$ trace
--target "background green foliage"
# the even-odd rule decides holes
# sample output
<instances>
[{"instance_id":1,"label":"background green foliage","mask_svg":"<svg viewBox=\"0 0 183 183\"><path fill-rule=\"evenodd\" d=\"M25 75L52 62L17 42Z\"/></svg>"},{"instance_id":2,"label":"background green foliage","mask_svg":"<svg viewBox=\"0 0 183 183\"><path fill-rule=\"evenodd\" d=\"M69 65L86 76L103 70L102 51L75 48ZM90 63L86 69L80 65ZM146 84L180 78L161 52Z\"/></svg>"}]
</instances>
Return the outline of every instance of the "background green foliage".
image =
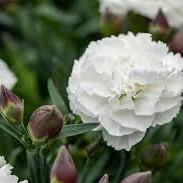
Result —
<instances>
[{"instance_id":1,"label":"background green foliage","mask_svg":"<svg viewBox=\"0 0 183 183\"><path fill-rule=\"evenodd\" d=\"M38 106L50 103L47 87L47 79L51 77L68 107L68 102L66 90L68 78L70 74L74 60L80 57L90 41L99 39L104 36L100 32L100 20L99 9L97 0L22 0L5 5L1 4L0 15L0 55L8 64L18 78L18 82L14 90L19 96L25 100L25 120L27 121L32 113ZM179 113L181 114L170 124L152 129L148 133L144 140L140 144L133 148L131 152L117 152L106 146L100 138L100 134L90 133L89 134L66 139L58 139L53 145L51 152L46 152L50 165L54 159L61 143L67 144L78 168L80 177L79 182L92 183L97 181L104 173L108 173L110 177L111 183L117 183L123 177L127 175L140 170L140 164L139 155L142 150L150 144L157 143L166 143L168 148L168 162L164 168L154 173L153 178L153 183L159 183L161 182L170 183L174 182L179 183L183 182L183 176L182 172L183 168L183 132L183 113ZM24 149L14 140L2 131L0 131L0 154L5 155L8 161L15 166L14 172L22 178L29 177ZM134 32L147 32L149 20L131 12L128 15L128 22L125 26L125 32L130 30ZM81 120L77 118L75 122ZM95 144L98 139L99 143Z\"/></svg>"}]
</instances>

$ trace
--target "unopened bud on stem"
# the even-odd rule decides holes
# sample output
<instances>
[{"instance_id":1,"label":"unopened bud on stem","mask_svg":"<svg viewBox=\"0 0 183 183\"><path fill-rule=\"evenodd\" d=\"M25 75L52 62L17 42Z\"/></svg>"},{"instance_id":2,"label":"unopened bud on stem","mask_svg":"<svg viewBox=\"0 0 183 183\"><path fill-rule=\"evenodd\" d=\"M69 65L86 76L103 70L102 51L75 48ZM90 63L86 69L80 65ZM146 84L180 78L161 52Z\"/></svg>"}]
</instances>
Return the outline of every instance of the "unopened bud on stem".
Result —
<instances>
[{"instance_id":1,"label":"unopened bud on stem","mask_svg":"<svg viewBox=\"0 0 183 183\"><path fill-rule=\"evenodd\" d=\"M105 174L100 180L98 183L109 183L109 179L107 174Z\"/></svg>"},{"instance_id":2,"label":"unopened bud on stem","mask_svg":"<svg viewBox=\"0 0 183 183\"><path fill-rule=\"evenodd\" d=\"M167 20L161 9L158 12L157 16L155 18L150 24L149 29L150 33L155 34L160 34L169 33L169 32L171 29Z\"/></svg>"},{"instance_id":3,"label":"unopened bud on stem","mask_svg":"<svg viewBox=\"0 0 183 183\"><path fill-rule=\"evenodd\" d=\"M63 126L63 122L64 122L62 114L59 111L56 107L57 106L46 105L37 109L32 115L29 121L28 126L28 130L32 141L40 143L44 142L49 139L56 137L60 132Z\"/></svg>"},{"instance_id":4,"label":"unopened bud on stem","mask_svg":"<svg viewBox=\"0 0 183 183\"><path fill-rule=\"evenodd\" d=\"M165 145L163 144L155 144L151 145L144 150L142 152L140 157L141 161L142 167L143 168L146 170L154 170L162 168L165 164L167 160L167 149Z\"/></svg>"},{"instance_id":5,"label":"unopened bud on stem","mask_svg":"<svg viewBox=\"0 0 183 183\"><path fill-rule=\"evenodd\" d=\"M24 105L22 101L13 93L7 89L4 85L1 85L0 100L0 104L1 112L2 116L8 120L9 121L15 124L21 124L19 123L23 122L24 109Z\"/></svg>"},{"instance_id":6,"label":"unopened bud on stem","mask_svg":"<svg viewBox=\"0 0 183 183\"><path fill-rule=\"evenodd\" d=\"M123 31L124 25L124 17L114 15L107 10L106 11L101 17L101 31L104 35L109 36L107 35L117 34L121 33Z\"/></svg>"},{"instance_id":7,"label":"unopened bud on stem","mask_svg":"<svg viewBox=\"0 0 183 183\"><path fill-rule=\"evenodd\" d=\"M76 183L77 181L77 171L73 160L71 156L65 146L62 146L59 152L51 170L51 183Z\"/></svg>"},{"instance_id":8,"label":"unopened bud on stem","mask_svg":"<svg viewBox=\"0 0 183 183\"><path fill-rule=\"evenodd\" d=\"M119 183L150 183L151 181L151 172L149 171L145 172L139 172L131 175L126 178Z\"/></svg>"},{"instance_id":9,"label":"unopened bud on stem","mask_svg":"<svg viewBox=\"0 0 183 183\"><path fill-rule=\"evenodd\" d=\"M170 47L170 50L174 52L175 53L180 53L183 57L183 31L181 32L177 32L172 38L170 42L170 46L169 44Z\"/></svg>"}]
</instances>

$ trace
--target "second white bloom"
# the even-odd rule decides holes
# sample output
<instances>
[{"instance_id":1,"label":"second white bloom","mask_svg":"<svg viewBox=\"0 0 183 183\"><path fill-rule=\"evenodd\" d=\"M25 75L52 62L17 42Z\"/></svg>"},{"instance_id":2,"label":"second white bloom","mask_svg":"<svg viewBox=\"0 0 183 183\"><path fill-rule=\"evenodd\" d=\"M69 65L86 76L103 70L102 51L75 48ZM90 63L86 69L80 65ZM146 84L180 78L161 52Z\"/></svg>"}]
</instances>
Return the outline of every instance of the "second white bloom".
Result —
<instances>
[{"instance_id":1,"label":"second white bloom","mask_svg":"<svg viewBox=\"0 0 183 183\"><path fill-rule=\"evenodd\" d=\"M169 0L99 0L100 2L100 9L101 13L105 13L105 11L108 11L116 15L123 16L130 10L134 11L142 15L151 18L149 19L154 19L158 12L160 8L161 8L167 19L170 25L174 27L179 28L183 26L183 8L182 10L183 5L183 1L181 0L175 0L177 1Z\"/></svg>"},{"instance_id":2,"label":"second white bloom","mask_svg":"<svg viewBox=\"0 0 183 183\"><path fill-rule=\"evenodd\" d=\"M0 156L0 183L18 183L18 177L14 175L11 175L12 171L10 171L14 168L10 165L8 163L7 165L5 160L4 157ZM28 183L28 181L21 181L23 182L19 182L22 183Z\"/></svg>"}]
</instances>

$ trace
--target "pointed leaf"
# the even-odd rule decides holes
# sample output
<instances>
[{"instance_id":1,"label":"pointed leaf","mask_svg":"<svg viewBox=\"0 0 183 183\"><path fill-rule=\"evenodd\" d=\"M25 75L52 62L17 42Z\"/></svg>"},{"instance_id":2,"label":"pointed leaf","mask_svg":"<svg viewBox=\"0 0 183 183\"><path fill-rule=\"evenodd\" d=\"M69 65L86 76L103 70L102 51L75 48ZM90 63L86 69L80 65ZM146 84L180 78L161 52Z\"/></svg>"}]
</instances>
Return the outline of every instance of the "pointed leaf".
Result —
<instances>
[{"instance_id":1,"label":"pointed leaf","mask_svg":"<svg viewBox=\"0 0 183 183\"><path fill-rule=\"evenodd\" d=\"M50 80L49 78L48 83L48 88L49 94L51 98L53 104L57 106L57 107L64 115L68 113L68 110L66 105L63 99L59 94L58 91L55 86L51 78Z\"/></svg>"},{"instance_id":2,"label":"pointed leaf","mask_svg":"<svg viewBox=\"0 0 183 183\"><path fill-rule=\"evenodd\" d=\"M89 132L90 131L97 127L100 124L96 123L84 123L80 124L75 124L69 125L65 125L62 130L60 135L66 137L74 136L77 135Z\"/></svg>"}]
</instances>

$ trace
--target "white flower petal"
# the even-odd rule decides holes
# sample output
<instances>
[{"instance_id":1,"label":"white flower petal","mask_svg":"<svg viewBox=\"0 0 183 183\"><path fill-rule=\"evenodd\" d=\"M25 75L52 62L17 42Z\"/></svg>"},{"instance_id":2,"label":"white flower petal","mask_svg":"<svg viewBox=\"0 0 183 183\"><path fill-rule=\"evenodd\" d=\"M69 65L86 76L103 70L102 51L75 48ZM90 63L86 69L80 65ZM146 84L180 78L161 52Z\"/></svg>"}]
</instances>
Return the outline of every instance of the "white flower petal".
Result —
<instances>
[{"instance_id":1,"label":"white flower petal","mask_svg":"<svg viewBox=\"0 0 183 183\"><path fill-rule=\"evenodd\" d=\"M156 16L160 8L162 10L171 26L178 28L182 27L183 23L183 18L182 20L183 15L183 11L181 7L183 7L183 1L181 0L175 0L177 1L169 0L99 0L100 4L100 12L105 15L106 11L107 11L115 15L120 16L122 17L126 15L129 10L133 10L133 11L149 18L152 19Z\"/></svg>"},{"instance_id":2,"label":"white flower petal","mask_svg":"<svg viewBox=\"0 0 183 183\"><path fill-rule=\"evenodd\" d=\"M134 107L134 103L132 99L129 95L124 95L126 96L122 96L121 99L119 96L115 96L109 99L109 106L110 106L112 110L118 110L122 109L120 110L127 109L133 109Z\"/></svg>"},{"instance_id":3,"label":"white flower petal","mask_svg":"<svg viewBox=\"0 0 183 183\"><path fill-rule=\"evenodd\" d=\"M100 74L95 71L93 67L92 67L87 70L87 71L82 73L82 77L80 78L79 79L79 84L80 88L86 92L90 95L94 94L103 97L107 97L111 96L112 91L110 91L111 86L110 85L110 80L107 75L103 74ZM90 83L88 83L88 80L90 80Z\"/></svg>"},{"instance_id":4,"label":"white flower petal","mask_svg":"<svg viewBox=\"0 0 183 183\"><path fill-rule=\"evenodd\" d=\"M180 55L180 54L173 55L175 54L172 53L167 54L164 58L163 61L164 66L168 67L170 69L174 70L174 72L182 71L183 69L183 64L182 59Z\"/></svg>"},{"instance_id":5,"label":"white flower petal","mask_svg":"<svg viewBox=\"0 0 183 183\"><path fill-rule=\"evenodd\" d=\"M107 103L105 99L105 98L100 97L96 95L89 95L84 92L78 90L77 99L78 102L82 105L89 111L93 114L97 116L99 114L107 107Z\"/></svg>"},{"instance_id":6,"label":"white flower petal","mask_svg":"<svg viewBox=\"0 0 183 183\"><path fill-rule=\"evenodd\" d=\"M71 108L74 113L80 115L83 123L96 122L100 125L99 129L94 130L104 130L104 138L109 144L117 149L129 149L142 138L148 128L154 125L167 123L171 121L178 111L182 102L181 93L183 90L183 76L182 72L183 64L183 59L178 55L169 54L167 46L164 43L152 41L151 35L141 33L136 35L129 33L125 35L114 36L91 43L79 61L75 61L67 90Z\"/></svg>"},{"instance_id":7,"label":"white flower petal","mask_svg":"<svg viewBox=\"0 0 183 183\"><path fill-rule=\"evenodd\" d=\"M6 163L5 158L2 156L0 156L0 168L4 166Z\"/></svg>"},{"instance_id":8,"label":"white flower petal","mask_svg":"<svg viewBox=\"0 0 183 183\"><path fill-rule=\"evenodd\" d=\"M183 73L181 72L177 74L174 74L167 79L166 81L165 90L163 92L163 96L166 97L173 97L181 94L183 90Z\"/></svg>"},{"instance_id":9,"label":"white flower petal","mask_svg":"<svg viewBox=\"0 0 183 183\"><path fill-rule=\"evenodd\" d=\"M80 111L78 111L78 115L80 115L82 121L86 123L97 123L98 121L98 119L90 116L87 116L86 113L84 113Z\"/></svg>"},{"instance_id":10,"label":"white flower petal","mask_svg":"<svg viewBox=\"0 0 183 183\"><path fill-rule=\"evenodd\" d=\"M100 123L103 127L110 135L119 136L128 135L134 133L135 130L136 132L136 129L130 128L125 127L121 125L112 119L108 113L107 112L103 112L105 113L101 114L99 118L100 122Z\"/></svg>"},{"instance_id":11,"label":"white flower petal","mask_svg":"<svg viewBox=\"0 0 183 183\"><path fill-rule=\"evenodd\" d=\"M113 147L115 150L119 150L124 149L128 151L130 151L131 147L136 144L140 142L143 138L145 135L145 133L143 132L138 132L140 131L135 132L132 134L124 136L113 136L109 134L104 130L103 131L103 135L105 142L106 140L108 145Z\"/></svg>"},{"instance_id":12,"label":"white flower petal","mask_svg":"<svg viewBox=\"0 0 183 183\"><path fill-rule=\"evenodd\" d=\"M4 157L0 157L0 166L1 164L0 171L0 183L18 183L18 177L14 176L16 175L11 175L13 167L5 162ZM24 180L26 181L24 181L19 183L28 183L28 181Z\"/></svg>"},{"instance_id":13,"label":"white flower petal","mask_svg":"<svg viewBox=\"0 0 183 183\"><path fill-rule=\"evenodd\" d=\"M181 103L182 99L182 98L180 95L179 97L165 98L161 97L157 104L156 108L156 112L158 113L166 111L176 106Z\"/></svg>"},{"instance_id":14,"label":"white flower petal","mask_svg":"<svg viewBox=\"0 0 183 183\"><path fill-rule=\"evenodd\" d=\"M17 79L14 74L8 67L6 63L2 60L0 58L0 71L1 69L0 76L0 85L2 84L6 86L8 89L12 89L16 83L17 81Z\"/></svg>"},{"instance_id":15,"label":"white flower petal","mask_svg":"<svg viewBox=\"0 0 183 183\"><path fill-rule=\"evenodd\" d=\"M172 108L171 109L161 113L157 113L152 125L152 126L161 125L171 122L174 117L177 117L175 116L179 113L181 104L178 105Z\"/></svg>"},{"instance_id":16,"label":"white flower petal","mask_svg":"<svg viewBox=\"0 0 183 183\"><path fill-rule=\"evenodd\" d=\"M133 128L138 130L141 131L145 132L151 125L151 124L154 119L154 115L150 116L139 116L135 115L133 111L127 110L120 110L111 112L110 113L111 118L122 126L128 128Z\"/></svg>"},{"instance_id":17,"label":"white flower petal","mask_svg":"<svg viewBox=\"0 0 183 183\"><path fill-rule=\"evenodd\" d=\"M158 86L147 86L147 89L146 89L140 93L139 93L138 97L135 98L134 101L135 106L134 111L136 115L153 115L156 111L156 105L162 93L164 86L162 85Z\"/></svg>"}]
</instances>

